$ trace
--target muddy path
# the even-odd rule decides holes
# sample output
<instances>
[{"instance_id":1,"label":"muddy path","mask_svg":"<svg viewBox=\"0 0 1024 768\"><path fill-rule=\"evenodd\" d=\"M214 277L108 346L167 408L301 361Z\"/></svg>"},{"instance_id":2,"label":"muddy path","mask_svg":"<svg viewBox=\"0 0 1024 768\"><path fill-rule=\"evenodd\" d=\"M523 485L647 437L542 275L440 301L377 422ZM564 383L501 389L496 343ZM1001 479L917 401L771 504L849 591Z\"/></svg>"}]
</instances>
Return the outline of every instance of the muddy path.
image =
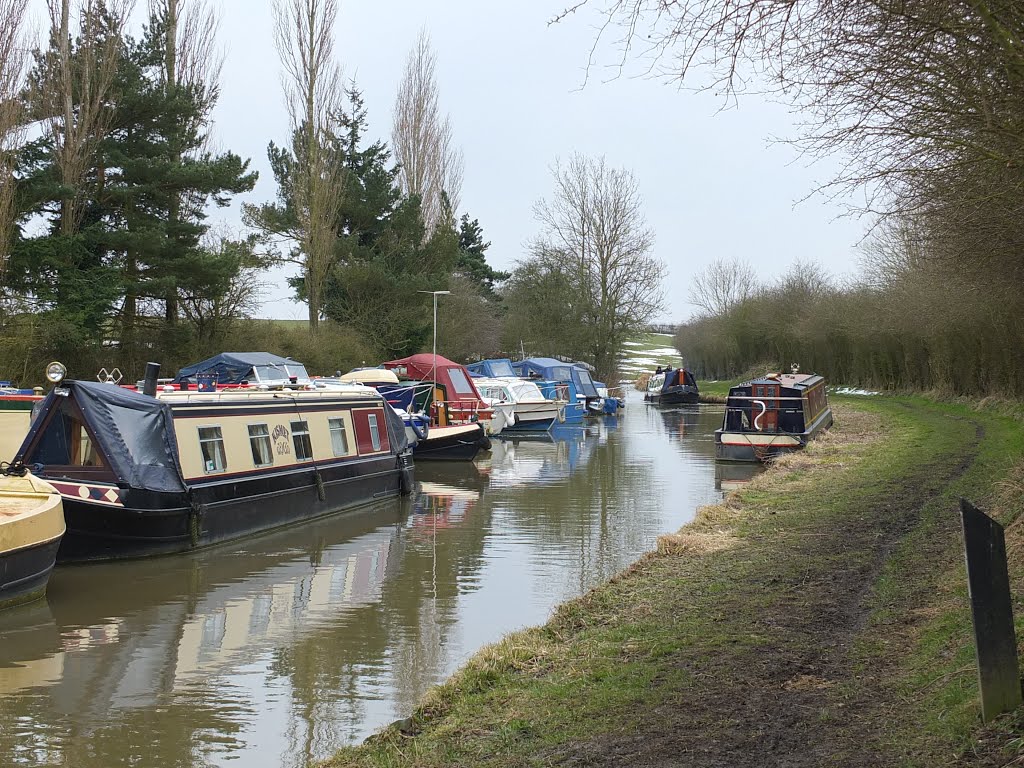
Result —
<instances>
[{"instance_id":1,"label":"muddy path","mask_svg":"<svg viewBox=\"0 0 1024 768\"><path fill-rule=\"evenodd\" d=\"M906 755L892 754L890 725L899 719L903 704L886 688L886 659L864 668L854 647L869 632L873 642L893 642L892 664L899 655L901 641L915 620L913 610L899 605L889 626L870 626L876 582L893 553L920 522L923 509L971 466L985 433L980 423L960 424L967 438L959 446L890 483L877 502L850 510L845 517L811 519L794 528L780 525L768 561L760 548L744 548L722 555L719 566L730 570L736 587L713 602L716 631L728 638L711 657L699 647L677 653L671 662L689 673L690 684L672 692L669 702L646 714L634 732L608 734L589 741L564 745L543 758L543 763L570 766L667 766L807 768L814 766L882 766L899 764ZM669 612L693 610L691 598L681 594L677 604L664 607Z\"/></svg>"}]
</instances>

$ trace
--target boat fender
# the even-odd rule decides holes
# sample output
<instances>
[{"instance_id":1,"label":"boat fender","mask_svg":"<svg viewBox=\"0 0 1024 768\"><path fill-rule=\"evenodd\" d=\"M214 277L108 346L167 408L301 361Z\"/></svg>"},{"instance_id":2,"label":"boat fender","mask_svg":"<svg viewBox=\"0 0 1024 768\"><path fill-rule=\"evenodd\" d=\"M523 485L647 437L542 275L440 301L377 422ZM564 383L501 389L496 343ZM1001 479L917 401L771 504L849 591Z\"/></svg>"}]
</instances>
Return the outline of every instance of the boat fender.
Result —
<instances>
[{"instance_id":1,"label":"boat fender","mask_svg":"<svg viewBox=\"0 0 1024 768\"><path fill-rule=\"evenodd\" d=\"M411 429L416 436L418 440L426 440L427 432L420 427L418 421L414 417L409 420Z\"/></svg>"},{"instance_id":2,"label":"boat fender","mask_svg":"<svg viewBox=\"0 0 1024 768\"><path fill-rule=\"evenodd\" d=\"M480 446L482 450L490 450L492 446L491 439L486 435L482 435L477 442Z\"/></svg>"},{"instance_id":3,"label":"boat fender","mask_svg":"<svg viewBox=\"0 0 1024 768\"><path fill-rule=\"evenodd\" d=\"M754 419L754 426L757 431L761 431L762 429L760 422L761 417L766 413L767 408L764 402L759 400L755 400L754 404L761 406L761 411Z\"/></svg>"},{"instance_id":4,"label":"boat fender","mask_svg":"<svg viewBox=\"0 0 1024 768\"><path fill-rule=\"evenodd\" d=\"M565 411L564 405L558 409L557 416L559 424L564 424L566 420Z\"/></svg>"},{"instance_id":5,"label":"boat fender","mask_svg":"<svg viewBox=\"0 0 1024 768\"><path fill-rule=\"evenodd\" d=\"M314 473L314 479L317 489L318 498L320 502L326 502L326 488L323 479L319 470L315 468Z\"/></svg>"},{"instance_id":6,"label":"boat fender","mask_svg":"<svg viewBox=\"0 0 1024 768\"><path fill-rule=\"evenodd\" d=\"M406 496L413 494L415 481L414 476L414 465L412 455L409 451L398 456L398 462L400 486L400 494Z\"/></svg>"},{"instance_id":7,"label":"boat fender","mask_svg":"<svg viewBox=\"0 0 1024 768\"><path fill-rule=\"evenodd\" d=\"M197 547L202 529L202 520L204 513L203 505L198 502L190 492L189 497L190 506L189 523L190 544L193 548Z\"/></svg>"}]
</instances>

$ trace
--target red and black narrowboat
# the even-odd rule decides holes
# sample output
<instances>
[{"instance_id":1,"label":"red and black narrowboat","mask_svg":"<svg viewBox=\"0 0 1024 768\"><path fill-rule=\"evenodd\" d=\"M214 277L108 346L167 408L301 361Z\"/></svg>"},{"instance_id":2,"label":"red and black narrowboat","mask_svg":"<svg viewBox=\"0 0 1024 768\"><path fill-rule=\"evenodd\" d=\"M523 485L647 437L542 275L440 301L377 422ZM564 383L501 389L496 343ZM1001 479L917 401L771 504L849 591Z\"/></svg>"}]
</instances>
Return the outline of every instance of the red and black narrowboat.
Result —
<instances>
[{"instance_id":1,"label":"red and black narrowboat","mask_svg":"<svg viewBox=\"0 0 1024 768\"><path fill-rule=\"evenodd\" d=\"M798 367L794 365L794 372L789 374L771 374L732 387L728 395L723 427L715 432L716 458L720 460L753 462L768 460L804 447L812 438L832 425L833 418L827 397L825 380L821 375L796 373Z\"/></svg>"},{"instance_id":2,"label":"red and black narrowboat","mask_svg":"<svg viewBox=\"0 0 1024 768\"><path fill-rule=\"evenodd\" d=\"M69 381L49 392L17 456L62 493L67 528L57 557L61 561L109 559L181 552L324 515L335 510L411 491L413 470L403 422L378 393L370 388L341 392L247 388L161 391L153 396L111 384Z\"/></svg>"}]
</instances>

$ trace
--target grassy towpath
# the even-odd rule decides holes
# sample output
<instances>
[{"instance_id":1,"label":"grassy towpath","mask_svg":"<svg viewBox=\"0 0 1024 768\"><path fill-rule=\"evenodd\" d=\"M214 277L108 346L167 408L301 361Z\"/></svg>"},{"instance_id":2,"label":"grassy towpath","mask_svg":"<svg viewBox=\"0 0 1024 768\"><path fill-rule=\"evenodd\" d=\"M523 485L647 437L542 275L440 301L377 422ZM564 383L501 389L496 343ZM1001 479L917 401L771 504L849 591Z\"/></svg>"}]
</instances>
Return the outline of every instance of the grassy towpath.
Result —
<instances>
[{"instance_id":1,"label":"grassy towpath","mask_svg":"<svg viewBox=\"0 0 1024 768\"><path fill-rule=\"evenodd\" d=\"M836 429L717 506L703 508L694 523L660 540L658 550L609 582L560 607L546 625L517 633L478 653L459 673L428 695L412 717L327 762L331 766L878 766L1016 765L1020 721L1010 716L983 730L978 722L976 681L956 510L956 497L966 495L1011 522L1019 515L1024 474L1015 468L1024 456L1024 434L1018 421L988 413L911 398L838 399ZM1016 595L1024 591L1024 539L1012 525L1007 534Z\"/></svg>"}]
</instances>

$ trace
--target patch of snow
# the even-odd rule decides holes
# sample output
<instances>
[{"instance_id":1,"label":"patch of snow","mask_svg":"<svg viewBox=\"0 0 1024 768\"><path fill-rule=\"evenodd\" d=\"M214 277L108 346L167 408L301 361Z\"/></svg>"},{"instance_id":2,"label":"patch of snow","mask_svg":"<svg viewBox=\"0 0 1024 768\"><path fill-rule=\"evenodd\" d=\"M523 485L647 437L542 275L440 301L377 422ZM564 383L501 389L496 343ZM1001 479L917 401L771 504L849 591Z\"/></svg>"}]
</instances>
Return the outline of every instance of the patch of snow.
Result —
<instances>
[{"instance_id":1,"label":"patch of snow","mask_svg":"<svg viewBox=\"0 0 1024 768\"><path fill-rule=\"evenodd\" d=\"M674 348L665 347L663 348L656 348L644 350L647 354L665 356L678 356L678 351Z\"/></svg>"},{"instance_id":2,"label":"patch of snow","mask_svg":"<svg viewBox=\"0 0 1024 768\"><path fill-rule=\"evenodd\" d=\"M627 346L644 346L643 342L627 341L626 341L622 343Z\"/></svg>"},{"instance_id":3,"label":"patch of snow","mask_svg":"<svg viewBox=\"0 0 1024 768\"><path fill-rule=\"evenodd\" d=\"M850 387L837 387L832 390L835 394L842 395L871 396L880 395L881 393L876 391L872 391Z\"/></svg>"}]
</instances>

